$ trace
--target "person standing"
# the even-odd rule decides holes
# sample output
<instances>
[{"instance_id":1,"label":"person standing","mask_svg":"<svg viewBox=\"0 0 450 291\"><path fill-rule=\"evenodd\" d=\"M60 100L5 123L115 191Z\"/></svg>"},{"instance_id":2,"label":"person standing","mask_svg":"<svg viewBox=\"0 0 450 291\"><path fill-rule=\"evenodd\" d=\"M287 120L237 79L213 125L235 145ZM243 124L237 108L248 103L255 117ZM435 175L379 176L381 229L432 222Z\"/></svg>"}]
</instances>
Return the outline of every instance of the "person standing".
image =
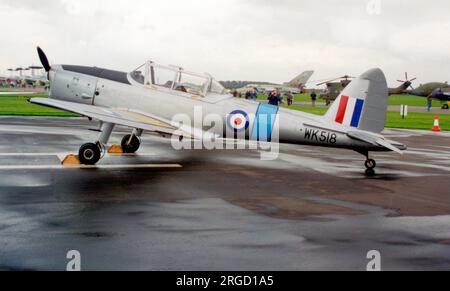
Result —
<instances>
[{"instance_id":1,"label":"person standing","mask_svg":"<svg viewBox=\"0 0 450 291\"><path fill-rule=\"evenodd\" d=\"M247 90L245 94L245 99L249 100L252 99L252 94L251 90Z\"/></svg>"},{"instance_id":2,"label":"person standing","mask_svg":"<svg viewBox=\"0 0 450 291\"><path fill-rule=\"evenodd\" d=\"M252 88L251 90L250 88L250 92L249 99L255 101L256 101L257 97L257 94L254 88Z\"/></svg>"},{"instance_id":3,"label":"person standing","mask_svg":"<svg viewBox=\"0 0 450 291\"><path fill-rule=\"evenodd\" d=\"M286 95L287 101L287 105L290 106L293 104L294 95L290 92L289 91Z\"/></svg>"},{"instance_id":4,"label":"person standing","mask_svg":"<svg viewBox=\"0 0 450 291\"><path fill-rule=\"evenodd\" d=\"M317 97L315 90L312 90L311 94L310 95L312 103L312 107L315 107L315 105Z\"/></svg>"},{"instance_id":5,"label":"person standing","mask_svg":"<svg viewBox=\"0 0 450 291\"><path fill-rule=\"evenodd\" d=\"M427 111L430 112L432 107L432 100L433 100L431 95L427 97Z\"/></svg>"},{"instance_id":6,"label":"person standing","mask_svg":"<svg viewBox=\"0 0 450 291\"><path fill-rule=\"evenodd\" d=\"M277 106L280 104L278 103L283 103L283 100L281 95L277 90L273 90L269 95L268 99L269 101L268 103L271 105Z\"/></svg>"}]
</instances>

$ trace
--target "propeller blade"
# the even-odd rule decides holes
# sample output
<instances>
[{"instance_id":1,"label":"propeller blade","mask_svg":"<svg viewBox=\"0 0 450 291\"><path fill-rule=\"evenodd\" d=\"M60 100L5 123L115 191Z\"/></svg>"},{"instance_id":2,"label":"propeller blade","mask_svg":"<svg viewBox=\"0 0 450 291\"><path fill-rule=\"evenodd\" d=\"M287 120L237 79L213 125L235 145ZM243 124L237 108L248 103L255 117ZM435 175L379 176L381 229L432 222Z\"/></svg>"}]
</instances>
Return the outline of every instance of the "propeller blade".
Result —
<instances>
[{"instance_id":1,"label":"propeller blade","mask_svg":"<svg viewBox=\"0 0 450 291\"><path fill-rule=\"evenodd\" d=\"M327 81L325 82L324 82L316 84L316 86L320 86L329 82Z\"/></svg>"},{"instance_id":2,"label":"propeller blade","mask_svg":"<svg viewBox=\"0 0 450 291\"><path fill-rule=\"evenodd\" d=\"M417 78L414 78L409 81L411 82L417 80Z\"/></svg>"},{"instance_id":3,"label":"propeller blade","mask_svg":"<svg viewBox=\"0 0 450 291\"><path fill-rule=\"evenodd\" d=\"M343 79L349 80L347 79L357 78L355 77L346 75L341 77L340 77L325 81L326 82L319 83L315 85L318 86L329 83L333 82Z\"/></svg>"},{"instance_id":4,"label":"propeller blade","mask_svg":"<svg viewBox=\"0 0 450 291\"><path fill-rule=\"evenodd\" d=\"M47 73L48 72L49 72L51 68L51 67L47 58L47 57L43 51L40 47L37 47L37 51L42 65Z\"/></svg>"}]
</instances>

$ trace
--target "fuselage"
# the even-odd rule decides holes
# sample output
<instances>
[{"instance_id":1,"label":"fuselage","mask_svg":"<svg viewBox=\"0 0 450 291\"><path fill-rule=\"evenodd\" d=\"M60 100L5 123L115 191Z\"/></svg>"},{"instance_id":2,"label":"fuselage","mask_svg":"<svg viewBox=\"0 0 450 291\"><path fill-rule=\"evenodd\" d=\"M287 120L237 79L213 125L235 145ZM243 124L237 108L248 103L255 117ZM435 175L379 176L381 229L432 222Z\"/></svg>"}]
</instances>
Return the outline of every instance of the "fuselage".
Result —
<instances>
[{"instance_id":1,"label":"fuselage","mask_svg":"<svg viewBox=\"0 0 450 291\"><path fill-rule=\"evenodd\" d=\"M442 101L449 101L450 99L450 86L446 83L432 82L434 83L430 83L424 84L413 90L409 92L410 94L423 97L428 97L430 96L435 99Z\"/></svg>"},{"instance_id":2,"label":"fuselage","mask_svg":"<svg viewBox=\"0 0 450 291\"><path fill-rule=\"evenodd\" d=\"M349 138L346 134L347 128L340 125L329 124L320 116L278 107L254 101L234 98L229 94L219 94L210 92L204 96L197 95L165 87L136 82L129 73L91 67L60 65L54 65L49 73L50 87L49 98L109 108L117 108L133 110L142 114L148 113L170 120L179 113L187 114L193 122L192 126L211 132L211 128L218 135L229 138L241 138L264 141L346 148L357 150L359 148L374 151L385 150L381 147L375 146ZM224 127L214 128L208 125L194 122L200 110L203 117L212 114L220 115ZM239 132L230 123L235 122L229 117L236 114L243 118L245 125ZM261 134L260 127L265 129Z\"/></svg>"}]
</instances>

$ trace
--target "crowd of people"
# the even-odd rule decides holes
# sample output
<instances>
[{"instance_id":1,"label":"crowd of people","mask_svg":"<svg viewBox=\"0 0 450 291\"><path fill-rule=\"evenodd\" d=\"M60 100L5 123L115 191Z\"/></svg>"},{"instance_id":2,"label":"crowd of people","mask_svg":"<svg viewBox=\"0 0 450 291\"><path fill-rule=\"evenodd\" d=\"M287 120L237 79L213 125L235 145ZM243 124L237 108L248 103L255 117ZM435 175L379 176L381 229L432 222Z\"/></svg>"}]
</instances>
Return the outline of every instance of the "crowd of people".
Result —
<instances>
[{"instance_id":1,"label":"crowd of people","mask_svg":"<svg viewBox=\"0 0 450 291\"><path fill-rule=\"evenodd\" d=\"M285 103L284 100L286 100L286 104L289 106L293 105L294 101L294 94L291 92L285 92L283 96L279 90L275 89L270 91L267 98L268 104L275 105L273 106L278 106ZM254 89L250 89L245 92L244 96L243 94L237 90L232 90L231 93L234 97L239 98L243 97L248 100L252 100L256 101L258 96L258 92ZM310 96L312 102L312 106L314 107L317 99L317 95L315 91L316 90L312 90Z\"/></svg>"}]
</instances>

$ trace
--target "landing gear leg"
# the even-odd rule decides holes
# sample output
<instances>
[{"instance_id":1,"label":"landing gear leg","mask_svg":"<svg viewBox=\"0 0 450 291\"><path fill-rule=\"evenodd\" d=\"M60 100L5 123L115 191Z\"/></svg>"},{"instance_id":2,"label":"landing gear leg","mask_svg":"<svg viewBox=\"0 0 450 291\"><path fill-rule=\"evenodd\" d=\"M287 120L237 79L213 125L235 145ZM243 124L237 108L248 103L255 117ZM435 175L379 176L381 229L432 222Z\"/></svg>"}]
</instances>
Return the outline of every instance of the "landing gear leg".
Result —
<instances>
[{"instance_id":1,"label":"landing gear leg","mask_svg":"<svg viewBox=\"0 0 450 291\"><path fill-rule=\"evenodd\" d=\"M94 165L101 159L105 152L105 145L107 144L114 127L114 124L110 123L103 123L101 127L101 132L99 136L98 141L94 143L87 143L81 146L79 150L79 157L80 163L87 165Z\"/></svg>"}]
</instances>

